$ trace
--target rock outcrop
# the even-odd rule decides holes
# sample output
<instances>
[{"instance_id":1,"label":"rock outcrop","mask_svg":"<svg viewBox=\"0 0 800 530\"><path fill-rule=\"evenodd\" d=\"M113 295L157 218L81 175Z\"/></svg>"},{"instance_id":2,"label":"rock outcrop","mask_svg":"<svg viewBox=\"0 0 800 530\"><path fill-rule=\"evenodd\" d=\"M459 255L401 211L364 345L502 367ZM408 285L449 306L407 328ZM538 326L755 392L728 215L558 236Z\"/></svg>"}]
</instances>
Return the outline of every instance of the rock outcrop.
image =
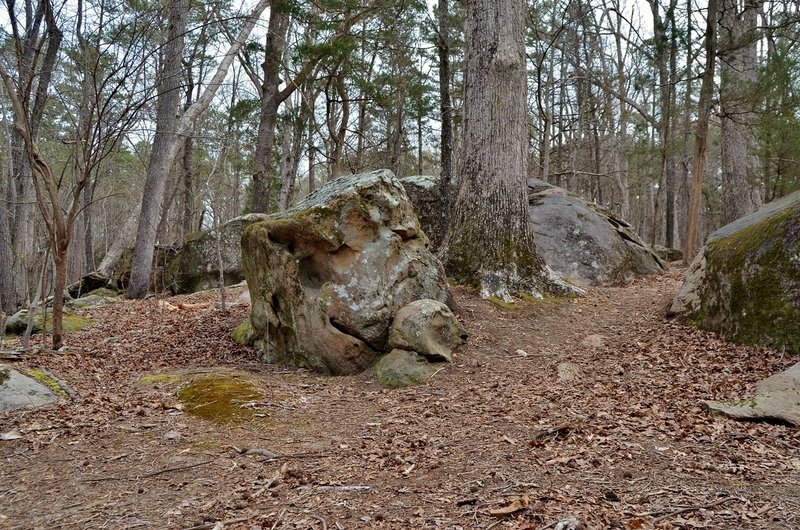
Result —
<instances>
[{"instance_id":1,"label":"rock outcrop","mask_svg":"<svg viewBox=\"0 0 800 530\"><path fill-rule=\"evenodd\" d=\"M537 249L550 268L581 287L606 284L627 283L633 280L636 276L662 272L665 267L662 261L638 236L628 223L601 207L573 195L565 190L538 179L528 179L529 203L529 214L533 224Z\"/></svg>"},{"instance_id":2,"label":"rock outcrop","mask_svg":"<svg viewBox=\"0 0 800 530\"><path fill-rule=\"evenodd\" d=\"M780 348L793 353L800 353L800 191L764 206L758 211L721 228L710 235L705 245L685 274L684 282L670 309L670 315L679 316L702 329L716 332L725 339L740 343Z\"/></svg>"},{"instance_id":3,"label":"rock outcrop","mask_svg":"<svg viewBox=\"0 0 800 530\"><path fill-rule=\"evenodd\" d=\"M439 184L440 178L436 176L422 175L403 177L400 181L413 205L415 212L424 231L431 241L433 249L438 247L444 237L445 225L445 217L442 210Z\"/></svg>"},{"instance_id":4,"label":"rock outcrop","mask_svg":"<svg viewBox=\"0 0 800 530\"><path fill-rule=\"evenodd\" d=\"M174 258L170 261L165 274L164 282L166 287L176 294L190 293L219 287L220 252L225 285L231 285L241 282L244 278L241 262L241 249L240 242L242 233L247 226L267 218L265 214L249 214L233 219L219 228L196 233L189 238Z\"/></svg>"},{"instance_id":5,"label":"rock outcrop","mask_svg":"<svg viewBox=\"0 0 800 530\"><path fill-rule=\"evenodd\" d=\"M248 226L242 236L243 267L251 297L251 342L263 352L266 362L283 362L310 367L325 373L346 374L363 371L387 350L389 329L398 311L415 300L428 299L445 302L450 294L442 264L428 251L428 242L401 184L388 170L370 173L343 177L327 184L289 210Z\"/></svg>"}]
</instances>

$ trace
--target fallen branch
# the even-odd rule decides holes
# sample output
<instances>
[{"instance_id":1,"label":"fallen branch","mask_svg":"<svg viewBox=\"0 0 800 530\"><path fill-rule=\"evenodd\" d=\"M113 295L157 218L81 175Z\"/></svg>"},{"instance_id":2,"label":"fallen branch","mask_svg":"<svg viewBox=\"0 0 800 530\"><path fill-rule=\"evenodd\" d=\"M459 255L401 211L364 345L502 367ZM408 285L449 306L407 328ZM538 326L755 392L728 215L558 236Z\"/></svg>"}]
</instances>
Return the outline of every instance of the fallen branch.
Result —
<instances>
[{"instance_id":1,"label":"fallen branch","mask_svg":"<svg viewBox=\"0 0 800 530\"><path fill-rule=\"evenodd\" d=\"M216 460L208 460L205 461L188 465L178 466L173 467L146 474L142 476L136 478L148 478L159 475L171 472L185 470L209 464Z\"/></svg>"},{"instance_id":2,"label":"fallen branch","mask_svg":"<svg viewBox=\"0 0 800 530\"><path fill-rule=\"evenodd\" d=\"M712 508L730 501L735 500L742 502L746 502L746 499L735 497L725 497L704 505L692 506L678 509L656 518L653 522L657 523L680 514ZM660 512L650 513L649 515L653 515Z\"/></svg>"}]
</instances>

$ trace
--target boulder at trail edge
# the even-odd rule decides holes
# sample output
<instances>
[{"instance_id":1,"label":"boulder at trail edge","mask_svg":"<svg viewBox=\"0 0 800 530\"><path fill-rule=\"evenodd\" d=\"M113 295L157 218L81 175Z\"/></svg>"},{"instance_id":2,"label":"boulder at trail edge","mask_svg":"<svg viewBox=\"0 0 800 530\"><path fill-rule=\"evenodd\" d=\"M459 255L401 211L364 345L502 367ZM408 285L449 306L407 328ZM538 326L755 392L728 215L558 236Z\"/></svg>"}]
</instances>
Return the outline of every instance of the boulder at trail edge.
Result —
<instances>
[{"instance_id":1,"label":"boulder at trail edge","mask_svg":"<svg viewBox=\"0 0 800 530\"><path fill-rule=\"evenodd\" d=\"M759 210L713 232L685 274L684 281L670 308L670 313L702 329L715 332L726 339L738 343L779 348L795 354L800 353L800 192L796 192L781 199L771 202Z\"/></svg>"}]
</instances>

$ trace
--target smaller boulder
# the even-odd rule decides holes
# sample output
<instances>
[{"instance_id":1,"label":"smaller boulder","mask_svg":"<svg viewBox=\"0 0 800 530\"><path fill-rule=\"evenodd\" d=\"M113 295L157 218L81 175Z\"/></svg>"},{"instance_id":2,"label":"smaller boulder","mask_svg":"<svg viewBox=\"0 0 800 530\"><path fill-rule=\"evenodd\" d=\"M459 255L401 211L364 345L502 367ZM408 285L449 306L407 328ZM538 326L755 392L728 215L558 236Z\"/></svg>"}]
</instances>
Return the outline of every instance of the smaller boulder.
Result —
<instances>
[{"instance_id":1,"label":"smaller boulder","mask_svg":"<svg viewBox=\"0 0 800 530\"><path fill-rule=\"evenodd\" d=\"M54 390L30 377L21 373L6 365L0 365L0 413L21 408L38 407L57 401L59 396Z\"/></svg>"},{"instance_id":2,"label":"smaller boulder","mask_svg":"<svg viewBox=\"0 0 800 530\"><path fill-rule=\"evenodd\" d=\"M441 302L431 299L422 299L410 303L398 311L390 328L387 349L411 350L418 353L432 361L443 361L452 362L453 350L466 341L467 335L464 329L447 306Z\"/></svg>"},{"instance_id":3,"label":"smaller boulder","mask_svg":"<svg viewBox=\"0 0 800 530\"><path fill-rule=\"evenodd\" d=\"M651 248L662 261L667 262L679 261L683 259L683 253L681 249L659 245L655 245Z\"/></svg>"},{"instance_id":4,"label":"smaller boulder","mask_svg":"<svg viewBox=\"0 0 800 530\"><path fill-rule=\"evenodd\" d=\"M435 366L431 365L426 358L415 352L396 349L380 358L373 367L373 371L379 383L383 386L389 388L402 388L417 385L431 378L438 370Z\"/></svg>"},{"instance_id":5,"label":"smaller boulder","mask_svg":"<svg viewBox=\"0 0 800 530\"><path fill-rule=\"evenodd\" d=\"M723 401L706 401L705 406L710 412L724 415L737 420L779 422L787 423L796 427L800 425L800 362L783 372L772 375L758 384L756 395L747 399Z\"/></svg>"},{"instance_id":6,"label":"smaller boulder","mask_svg":"<svg viewBox=\"0 0 800 530\"><path fill-rule=\"evenodd\" d=\"M67 303L70 308L75 309L82 309L101 306L112 303L118 302L119 298L115 296L113 297L104 296L99 294L91 294L72 300Z\"/></svg>"},{"instance_id":7,"label":"smaller boulder","mask_svg":"<svg viewBox=\"0 0 800 530\"><path fill-rule=\"evenodd\" d=\"M222 273L226 286L237 284L245 278L242 268L240 240L244 229L253 224L268 218L263 214L249 214L235 218L218 228L196 233L190 236L175 257L170 261L165 274L165 285L176 294L186 294L219 287L220 273L220 255L221 253Z\"/></svg>"}]
</instances>

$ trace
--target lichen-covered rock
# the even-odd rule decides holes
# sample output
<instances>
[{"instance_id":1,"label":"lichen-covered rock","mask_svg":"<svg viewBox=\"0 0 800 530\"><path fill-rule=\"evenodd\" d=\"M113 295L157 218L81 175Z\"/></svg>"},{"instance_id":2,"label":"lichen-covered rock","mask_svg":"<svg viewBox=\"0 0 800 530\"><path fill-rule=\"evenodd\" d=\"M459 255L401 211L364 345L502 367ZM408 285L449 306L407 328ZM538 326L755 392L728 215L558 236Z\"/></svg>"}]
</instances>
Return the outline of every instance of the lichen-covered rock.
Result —
<instances>
[{"instance_id":1,"label":"lichen-covered rock","mask_svg":"<svg viewBox=\"0 0 800 530\"><path fill-rule=\"evenodd\" d=\"M283 362L310 367L326 373L345 374L362 371L385 351L389 328L398 310L414 300L428 298L444 302L450 293L441 263L427 250L428 242L402 186L389 170L343 177L327 184L289 210L247 227L242 236L243 266L251 296L251 321L255 335L252 343L264 352L264 361Z\"/></svg>"},{"instance_id":2,"label":"lichen-covered rock","mask_svg":"<svg viewBox=\"0 0 800 530\"><path fill-rule=\"evenodd\" d=\"M785 371L775 374L760 382L754 396L746 399L723 401L706 401L705 406L709 411L725 415L738 420L754 421L783 422L796 426L800 426L800 362Z\"/></svg>"},{"instance_id":3,"label":"lichen-covered rock","mask_svg":"<svg viewBox=\"0 0 800 530\"><path fill-rule=\"evenodd\" d=\"M683 284L671 307L670 312L703 329L716 332L724 338L735 342L779 348L795 353L800 353L800 191L764 206L758 211L721 228L709 236L705 245L686 273Z\"/></svg>"},{"instance_id":4,"label":"lichen-covered rock","mask_svg":"<svg viewBox=\"0 0 800 530\"><path fill-rule=\"evenodd\" d=\"M165 274L165 286L176 294L190 293L219 287L219 263L218 244L222 255L222 266L225 285L231 285L241 282L244 278L241 262L241 235L247 226L267 218L265 214L249 214L231 220L220 228L196 233L190 237L174 258L170 261Z\"/></svg>"},{"instance_id":5,"label":"lichen-covered rock","mask_svg":"<svg viewBox=\"0 0 800 530\"><path fill-rule=\"evenodd\" d=\"M110 297L97 294L89 294L77 299L70 300L67 304L71 309L83 309L100 306L117 302L121 299L117 296Z\"/></svg>"},{"instance_id":6,"label":"lichen-covered rock","mask_svg":"<svg viewBox=\"0 0 800 530\"><path fill-rule=\"evenodd\" d=\"M440 199L439 176L416 175L402 178L400 180L413 206L423 230L429 238L433 248L437 248L443 239L445 230L445 219Z\"/></svg>"},{"instance_id":7,"label":"lichen-covered rock","mask_svg":"<svg viewBox=\"0 0 800 530\"><path fill-rule=\"evenodd\" d=\"M572 195L565 190L537 179L528 179L529 203L529 214L533 224L537 250L551 269L581 287L614 283L627 283L633 280L636 276L663 272L665 267L662 261L648 246L643 243L627 222L614 216L610 211Z\"/></svg>"},{"instance_id":8,"label":"lichen-covered rock","mask_svg":"<svg viewBox=\"0 0 800 530\"><path fill-rule=\"evenodd\" d=\"M28 310L20 310L6 320L6 333L14 335L22 335L27 328ZM87 317L66 312L64 312L62 324L64 332L71 332L83 329L91 325L92 320ZM42 329L43 312L37 310L33 318L32 333L40 333ZM52 314L48 311L47 318L47 331L52 332Z\"/></svg>"},{"instance_id":9,"label":"lichen-covered rock","mask_svg":"<svg viewBox=\"0 0 800 530\"><path fill-rule=\"evenodd\" d=\"M379 383L383 386L389 388L399 388L417 385L427 380L436 373L437 368L429 363L427 359L415 352L396 349L381 357L373 367L373 371Z\"/></svg>"},{"instance_id":10,"label":"lichen-covered rock","mask_svg":"<svg viewBox=\"0 0 800 530\"><path fill-rule=\"evenodd\" d=\"M387 348L414 351L433 361L443 361L452 362L452 354L455 349L466 341L467 335L463 327L446 305L436 300L422 299L410 303L398 311L390 328Z\"/></svg>"},{"instance_id":11,"label":"lichen-covered rock","mask_svg":"<svg viewBox=\"0 0 800 530\"><path fill-rule=\"evenodd\" d=\"M16 409L42 406L59 400L59 394L48 386L8 366L0 364L0 413Z\"/></svg>"}]
</instances>

